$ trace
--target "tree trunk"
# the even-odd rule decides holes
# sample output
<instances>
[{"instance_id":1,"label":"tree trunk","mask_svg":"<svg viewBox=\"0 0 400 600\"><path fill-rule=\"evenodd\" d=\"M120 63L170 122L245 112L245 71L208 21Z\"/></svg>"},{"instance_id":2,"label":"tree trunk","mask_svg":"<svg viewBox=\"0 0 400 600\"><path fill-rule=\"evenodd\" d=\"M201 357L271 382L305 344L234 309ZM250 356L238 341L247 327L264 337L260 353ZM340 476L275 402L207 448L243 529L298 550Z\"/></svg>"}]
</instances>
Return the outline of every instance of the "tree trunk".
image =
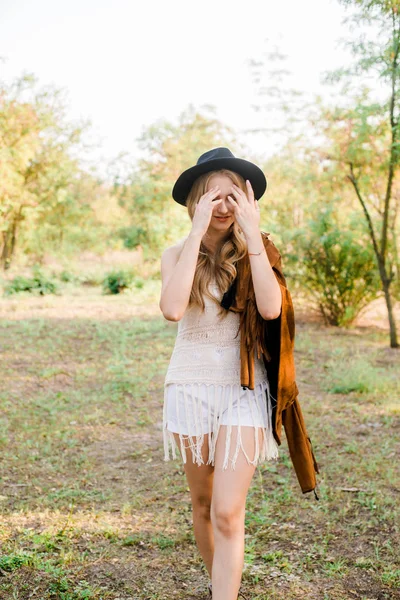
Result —
<instances>
[{"instance_id":1,"label":"tree trunk","mask_svg":"<svg viewBox=\"0 0 400 600\"><path fill-rule=\"evenodd\" d=\"M16 240L17 230L19 219L17 216L13 221L10 227L7 231L3 232L3 246L0 261L2 265L4 270L7 270L11 266L11 262L14 254L16 244Z\"/></svg>"},{"instance_id":2,"label":"tree trunk","mask_svg":"<svg viewBox=\"0 0 400 600\"><path fill-rule=\"evenodd\" d=\"M383 227L382 233L381 248L379 249L371 217L366 204L359 189L357 180L354 173L353 164L350 162L350 170L351 174L347 176L354 188L358 198L362 206L364 214L366 218L373 247L378 265L379 273L385 297L388 312L388 316L390 331L390 346L393 348L398 348L396 325L393 311L392 302L389 290L392 278L387 276L386 269L386 254L387 234L388 220L384 229ZM385 218L387 217L389 208L388 200L391 197L390 194L386 196L385 205ZM389 175L390 184L387 189L391 191L392 179L392 175Z\"/></svg>"},{"instance_id":3,"label":"tree trunk","mask_svg":"<svg viewBox=\"0 0 400 600\"><path fill-rule=\"evenodd\" d=\"M393 348L398 348L399 344L397 340L397 336L396 325L394 317L393 312L392 302L389 290L389 286L386 282L384 285L384 291L388 314L390 330L390 346Z\"/></svg>"},{"instance_id":4,"label":"tree trunk","mask_svg":"<svg viewBox=\"0 0 400 600\"><path fill-rule=\"evenodd\" d=\"M396 324L393 312L392 299L391 300L390 290L391 278L387 277L386 270L381 260L377 259L379 260L379 271L385 298L388 313L388 317L390 330L390 346L393 348L398 348L399 344L397 338Z\"/></svg>"},{"instance_id":5,"label":"tree trunk","mask_svg":"<svg viewBox=\"0 0 400 600\"><path fill-rule=\"evenodd\" d=\"M9 251L10 253L10 231L8 230L3 232L3 246L1 255L0 260L4 270L6 270L9 268L10 264Z\"/></svg>"}]
</instances>

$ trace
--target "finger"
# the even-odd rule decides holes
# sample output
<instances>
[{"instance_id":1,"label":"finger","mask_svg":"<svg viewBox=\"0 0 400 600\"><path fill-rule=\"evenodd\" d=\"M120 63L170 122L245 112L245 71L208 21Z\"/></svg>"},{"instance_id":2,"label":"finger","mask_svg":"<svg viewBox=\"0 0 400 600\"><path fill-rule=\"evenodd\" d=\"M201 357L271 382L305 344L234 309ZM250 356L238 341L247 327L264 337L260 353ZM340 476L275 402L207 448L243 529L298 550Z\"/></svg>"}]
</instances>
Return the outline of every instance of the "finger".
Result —
<instances>
[{"instance_id":1,"label":"finger","mask_svg":"<svg viewBox=\"0 0 400 600\"><path fill-rule=\"evenodd\" d=\"M238 202L234 201L236 200L234 199L230 196L226 197L229 199L232 204L238 206Z\"/></svg>"},{"instance_id":2,"label":"finger","mask_svg":"<svg viewBox=\"0 0 400 600\"><path fill-rule=\"evenodd\" d=\"M234 184L234 189L236 189L238 193L242 197L243 201L248 202L246 203L252 202L251 198L240 188ZM246 186L247 188L247 185Z\"/></svg>"},{"instance_id":3,"label":"finger","mask_svg":"<svg viewBox=\"0 0 400 600\"><path fill-rule=\"evenodd\" d=\"M209 199L214 197L220 193L220 189L219 186L215 186L217 187L213 188L204 194L201 198L202 199Z\"/></svg>"},{"instance_id":4,"label":"finger","mask_svg":"<svg viewBox=\"0 0 400 600\"><path fill-rule=\"evenodd\" d=\"M244 195L244 194L240 189L235 186L232 186L232 193L233 193L238 204L240 204L241 201L244 201L242 194ZM247 202L247 198L246 196L246 200Z\"/></svg>"},{"instance_id":5,"label":"finger","mask_svg":"<svg viewBox=\"0 0 400 600\"><path fill-rule=\"evenodd\" d=\"M215 191L220 189L221 188L217 185L210 189L205 191L204 194L205 195L207 195L215 192Z\"/></svg>"},{"instance_id":6,"label":"finger","mask_svg":"<svg viewBox=\"0 0 400 600\"><path fill-rule=\"evenodd\" d=\"M248 194L250 201L255 201L254 193L253 189L249 180L246 180L246 185L248 192Z\"/></svg>"},{"instance_id":7,"label":"finger","mask_svg":"<svg viewBox=\"0 0 400 600\"><path fill-rule=\"evenodd\" d=\"M237 197L238 197L242 198L243 202L247 202L245 203L252 202L252 201L248 196L242 189L234 184L233 185L234 191L235 189L237 193Z\"/></svg>"}]
</instances>

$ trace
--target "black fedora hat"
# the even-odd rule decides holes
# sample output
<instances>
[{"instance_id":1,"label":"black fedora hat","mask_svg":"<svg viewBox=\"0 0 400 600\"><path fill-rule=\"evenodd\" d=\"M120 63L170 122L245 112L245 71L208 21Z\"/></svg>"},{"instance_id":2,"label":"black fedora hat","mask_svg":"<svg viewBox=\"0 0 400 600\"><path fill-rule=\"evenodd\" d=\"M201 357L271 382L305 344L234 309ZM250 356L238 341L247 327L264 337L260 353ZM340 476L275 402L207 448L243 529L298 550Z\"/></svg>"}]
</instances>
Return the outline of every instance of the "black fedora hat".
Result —
<instances>
[{"instance_id":1,"label":"black fedora hat","mask_svg":"<svg viewBox=\"0 0 400 600\"><path fill-rule=\"evenodd\" d=\"M219 147L208 151L201 155L197 161L196 165L184 171L179 177L175 183L172 192L173 199L180 204L186 205L187 197L194 182L200 175L208 172L225 168L233 171L239 174L245 179L249 180L254 191L255 199L259 200L266 190L267 182L264 174L261 169L249 161L242 159L236 158L228 148L223 147Z\"/></svg>"}]
</instances>

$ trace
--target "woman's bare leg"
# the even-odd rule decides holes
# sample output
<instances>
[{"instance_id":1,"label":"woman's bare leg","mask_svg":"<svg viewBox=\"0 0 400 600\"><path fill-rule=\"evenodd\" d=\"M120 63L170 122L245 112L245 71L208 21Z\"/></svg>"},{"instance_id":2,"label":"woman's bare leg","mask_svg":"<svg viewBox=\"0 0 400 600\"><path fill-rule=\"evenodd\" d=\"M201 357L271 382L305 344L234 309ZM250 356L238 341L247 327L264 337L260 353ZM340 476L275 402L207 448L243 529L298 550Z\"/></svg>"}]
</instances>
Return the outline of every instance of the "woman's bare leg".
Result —
<instances>
[{"instance_id":1,"label":"woman's bare leg","mask_svg":"<svg viewBox=\"0 0 400 600\"><path fill-rule=\"evenodd\" d=\"M237 600L238 593L240 586L244 561L244 528L246 499L248 490L256 467L248 463L241 449L236 461L235 470L232 469L230 461L226 470L222 469L225 453L225 446L227 426L221 426L216 445L214 478L211 511L211 519L213 527L215 548L212 569L213 600ZM254 427L241 426L241 433L242 442L250 459L254 458ZM238 427L233 426L231 433L231 443L229 455L232 459L236 445ZM260 444L262 432L260 428Z\"/></svg>"},{"instance_id":2,"label":"woman's bare leg","mask_svg":"<svg viewBox=\"0 0 400 600\"><path fill-rule=\"evenodd\" d=\"M213 479L214 467L211 465L199 465L193 462L191 450L189 448L185 451L187 460L184 467L190 490L192 505L192 509L194 533L197 545L205 564L211 579L214 550L214 537L210 514L213 486ZM208 458L208 434L204 436L204 441L202 449L202 454L205 464ZM179 435L174 433L175 441L180 449ZM184 439L186 449L189 444Z\"/></svg>"}]
</instances>

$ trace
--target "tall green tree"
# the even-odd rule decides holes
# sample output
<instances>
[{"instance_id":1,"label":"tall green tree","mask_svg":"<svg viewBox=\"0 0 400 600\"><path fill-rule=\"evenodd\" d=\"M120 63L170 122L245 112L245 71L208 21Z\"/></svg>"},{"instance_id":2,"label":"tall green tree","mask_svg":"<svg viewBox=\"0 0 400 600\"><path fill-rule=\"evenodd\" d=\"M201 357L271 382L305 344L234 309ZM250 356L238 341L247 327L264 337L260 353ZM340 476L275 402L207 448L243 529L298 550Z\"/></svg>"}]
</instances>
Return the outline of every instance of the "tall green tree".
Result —
<instances>
[{"instance_id":1,"label":"tall green tree","mask_svg":"<svg viewBox=\"0 0 400 600\"><path fill-rule=\"evenodd\" d=\"M324 116L326 138L332 142L327 144L327 160L337 160L343 167L347 180L353 189L367 223L372 246L375 254L387 308L390 328L390 347L399 347L390 288L395 276L395 267L397 253L396 220L398 212L397 197L395 190L399 176L400 152L400 0L338 0L352 10L351 14L346 20L359 33L358 37L347 42L352 52L354 60L350 66L329 74L328 81L344 83L343 96L348 98L345 106L330 110ZM380 93L374 93L367 87L371 79L380 82Z\"/></svg>"},{"instance_id":2,"label":"tall green tree","mask_svg":"<svg viewBox=\"0 0 400 600\"><path fill-rule=\"evenodd\" d=\"M9 267L15 252L19 230L28 213L33 224L44 220L44 215L57 222L57 213L61 229L67 225L67 214L74 203L68 191L73 180L79 177L80 169L77 156L77 149L81 147L82 126L69 122L66 116L66 107L61 91L50 88L38 89L37 82L32 76L23 76L8 86L0 83L0 262L5 269Z\"/></svg>"}]
</instances>

